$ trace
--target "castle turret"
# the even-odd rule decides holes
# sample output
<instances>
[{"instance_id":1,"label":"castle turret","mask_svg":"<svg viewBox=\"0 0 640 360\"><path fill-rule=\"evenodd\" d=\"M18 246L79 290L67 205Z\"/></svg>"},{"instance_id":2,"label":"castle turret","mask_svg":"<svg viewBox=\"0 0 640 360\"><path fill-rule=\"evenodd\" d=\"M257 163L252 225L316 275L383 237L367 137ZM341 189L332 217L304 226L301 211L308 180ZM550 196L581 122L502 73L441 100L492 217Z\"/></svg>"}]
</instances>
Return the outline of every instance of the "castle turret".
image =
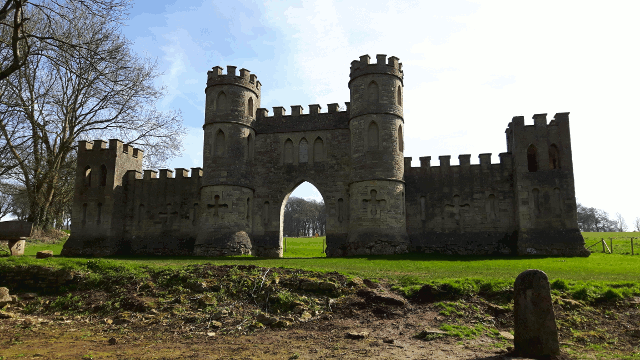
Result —
<instances>
[{"instance_id":1,"label":"castle turret","mask_svg":"<svg viewBox=\"0 0 640 360\"><path fill-rule=\"evenodd\" d=\"M404 125L402 101L403 93L403 73L397 57L390 57L387 62L386 55L377 55L377 64L370 64L369 56L365 55L351 63L350 82L350 117L352 176L350 187L350 225L347 243L344 250L346 254L390 254L407 252L409 243L407 237L404 205L405 201L403 142L403 129Z\"/></svg>"},{"instance_id":2,"label":"castle turret","mask_svg":"<svg viewBox=\"0 0 640 360\"><path fill-rule=\"evenodd\" d=\"M126 212L124 211L126 178L127 171L132 170L140 172L142 168L143 151L125 144L121 140L111 139L107 147L107 142L101 140L87 141L80 141L78 146L76 178L72 214L72 232L62 251L62 255L68 256L83 255L103 256L118 253L121 247Z\"/></svg>"},{"instance_id":3,"label":"castle turret","mask_svg":"<svg viewBox=\"0 0 640 360\"><path fill-rule=\"evenodd\" d=\"M251 242L249 236L251 232L251 208L253 201L252 174L253 150L256 136L254 128L256 110L260 105L260 81L246 69L241 69L238 77L235 66L227 66L227 74L222 74L222 67L214 67L208 74L205 114L203 160L204 169L200 203L202 216L199 220L199 232L195 246L195 255L213 256L247 254L251 253Z\"/></svg>"},{"instance_id":4,"label":"castle turret","mask_svg":"<svg viewBox=\"0 0 640 360\"><path fill-rule=\"evenodd\" d=\"M533 116L534 125L525 125L523 116L514 117L506 131L508 151L512 153L513 161L514 185L516 193L516 218L518 230L517 253L521 255L531 254L550 255L573 255L581 256L590 254L584 247L584 240L578 228L569 124L569 113L557 113L554 119L547 123L547 114L537 114Z\"/></svg>"}]
</instances>

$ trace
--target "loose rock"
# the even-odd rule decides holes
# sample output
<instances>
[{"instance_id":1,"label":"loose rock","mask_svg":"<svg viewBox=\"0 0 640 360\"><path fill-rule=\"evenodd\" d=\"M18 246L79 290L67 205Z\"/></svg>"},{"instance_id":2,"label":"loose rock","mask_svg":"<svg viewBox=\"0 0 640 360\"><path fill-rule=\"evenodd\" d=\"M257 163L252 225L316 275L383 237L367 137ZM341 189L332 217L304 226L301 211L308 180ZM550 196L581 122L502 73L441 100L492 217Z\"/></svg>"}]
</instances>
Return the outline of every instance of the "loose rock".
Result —
<instances>
[{"instance_id":1,"label":"loose rock","mask_svg":"<svg viewBox=\"0 0 640 360\"><path fill-rule=\"evenodd\" d=\"M395 294L384 292L378 292L374 290L367 288L362 289L358 290L357 294L373 303L380 303L393 306L407 306L407 300Z\"/></svg>"},{"instance_id":2,"label":"loose rock","mask_svg":"<svg viewBox=\"0 0 640 360\"><path fill-rule=\"evenodd\" d=\"M116 345L117 343L117 339L113 337L111 337L108 341L109 344L112 345Z\"/></svg>"},{"instance_id":3,"label":"loose rock","mask_svg":"<svg viewBox=\"0 0 640 360\"><path fill-rule=\"evenodd\" d=\"M45 250L41 251L38 251L36 255L37 260L38 259L42 259L46 258L53 257L53 251L51 250Z\"/></svg>"},{"instance_id":4,"label":"loose rock","mask_svg":"<svg viewBox=\"0 0 640 360\"><path fill-rule=\"evenodd\" d=\"M363 339L369 336L369 333L367 332L347 332L346 337L350 339L354 339L356 340Z\"/></svg>"}]
</instances>

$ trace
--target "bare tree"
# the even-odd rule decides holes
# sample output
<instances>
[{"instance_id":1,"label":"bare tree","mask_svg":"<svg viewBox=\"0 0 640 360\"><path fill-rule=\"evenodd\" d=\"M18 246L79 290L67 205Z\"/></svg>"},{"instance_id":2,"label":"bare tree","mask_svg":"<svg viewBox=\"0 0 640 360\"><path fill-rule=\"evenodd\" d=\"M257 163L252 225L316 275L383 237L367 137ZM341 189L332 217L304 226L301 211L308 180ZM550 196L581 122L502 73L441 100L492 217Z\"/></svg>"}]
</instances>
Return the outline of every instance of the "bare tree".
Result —
<instances>
[{"instance_id":1,"label":"bare tree","mask_svg":"<svg viewBox=\"0 0 640 360\"><path fill-rule=\"evenodd\" d=\"M26 64L28 57L34 55L51 55L40 51L39 45L44 44L50 47L57 47L64 51L78 47L89 49L93 45L89 42L73 42L57 33L55 23L70 23L74 21L74 12L78 9L110 22L119 22L126 16L126 12L130 5L130 0L2 0L0 4L0 30L4 35L0 42L0 81L5 79ZM37 26L33 26L34 18L38 18ZM37 27L38 31L32 31Z\"/></svg>"},{"instance_id":2,"label":"bare tree","mask_svg":"<svg viewBox=\"0 0 640 360\"><path fill-rule=\"evenodd\" d=\"M0 220L11 213L11 206L12 198L8 190L9 190L9 186L5 184L0 183Z\"/></svg>"},{"instance_id":3,"label":"bare tree","mask_svg":"<svg viewBox=\"0 0 640 360\"><path fill-rule=\"evenodd\" d=\"M163 95L162 89L157 89L152 82L158 75L155 64L144 58L140 58L131 51L130 43L121 33L117 24L78 5L71 9L63 9L65 22L43 17L31 22L32 27L43 21L58 37L63 45L53 46L41 43L40 55L29 56L21 67L0 84L0 135L9 151L15 167L10 177L25 188L29 204L29 219L37 227L45 229L62 222L64 203L71 201L72 189L64 186L73 183L75 167L75 148L78 140L89 140L95 138L119 138L128 144L145 148L145 164L162 165L170 158L180 154L182 139L185 133L180 112L158 112L154 105ZM32 34L37 34L36 29L29 29Z\"/></svg>"},{"instance_id":4,"label":"bare tree","mask_svg":"<svg viewBox=\"0 0 640 360\"><path fill-rule=\"evenodd\" d=\"M634 220L634 224L635 230L633 231L640 232L640 217L636 217L636 219Z\"/></svg>"},{"instance_id":5,"label":"bare tree","mask_svg":"<svg viewBox=\"0 0 640 360\"><path fill-rule=\"evenodd\" d=\"M619 232L624 232L628 230L628 227L623 217L620 213L616 213L616 219L615 217L616 226L616 230Z\"/></svg>"}]
</instances>

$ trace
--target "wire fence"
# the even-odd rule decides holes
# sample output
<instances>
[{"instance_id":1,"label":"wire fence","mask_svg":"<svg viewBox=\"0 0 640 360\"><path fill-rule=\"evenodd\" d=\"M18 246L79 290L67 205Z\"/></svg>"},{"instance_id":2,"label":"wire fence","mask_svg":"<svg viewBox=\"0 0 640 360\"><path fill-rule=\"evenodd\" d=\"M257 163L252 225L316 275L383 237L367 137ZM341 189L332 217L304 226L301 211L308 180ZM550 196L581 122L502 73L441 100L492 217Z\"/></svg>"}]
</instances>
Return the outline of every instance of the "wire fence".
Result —
<instances>
[{"instance_id":1,"label":"wire fence","mask_svg":"<svg viewBox=\"0 0 640 360\"><path fill-rule=\"evenodd\" d=\"M601 246L597 246L601 244L602 252L611 254L615 253L619 254L636 255L635 252L640 252L640 249L634 249L634 244L636 248L640 242L638 241L639 237L608 237L606 238L602 237L594 243L586 247L593 252L598 252ZM586 242L590 242L594 239L587 239Z\"/></svg>"}]
</instances>

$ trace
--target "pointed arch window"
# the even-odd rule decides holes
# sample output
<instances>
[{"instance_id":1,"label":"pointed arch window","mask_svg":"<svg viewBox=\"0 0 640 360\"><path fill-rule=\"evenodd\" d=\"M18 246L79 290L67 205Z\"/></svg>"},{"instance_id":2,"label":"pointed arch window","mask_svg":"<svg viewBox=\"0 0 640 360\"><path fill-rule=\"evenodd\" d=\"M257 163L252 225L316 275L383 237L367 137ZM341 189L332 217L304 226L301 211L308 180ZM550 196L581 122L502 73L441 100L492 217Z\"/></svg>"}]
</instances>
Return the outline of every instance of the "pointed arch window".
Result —
<instances>
[{"instance_id":1,"label":"pointed arch window","mask_svg":"<svg viewBox=\"0 0 640 360\"><path fill-rule=\"evenodd\" d=\"M100 185L101 187L105 187L107 184L107 169L106 165L102 164L101 166L100 179Z\"/></svg>"},{"instance_id":2,"label":"pointed arch window","mask_svg":"<svg viewBox=\"0 0 640 360\"><path fill-rule=\"evenodd\" d=\"M218 130L216 134L215 141L215 147L214 154L217 156L223 156L225 153L226 145L226 141L224 132L222 130Z\"/></svg>"},{"instance_id":3,"label":"pointed arch window","mask_svg":"<svg viewBox=\"0 0 640 360\"><path fill-rule=\"evenodd\" d=\"M254 112L253 107L254 109L254 105L253 98L251 97L248 98L247 104L246 115L249 116L253 117Z\"/></svg>"},{"instance_id":4,"label":"pointed arch window","mask_svg":"<svg viewBox=\"0 0 640 360\"><path fill-rule=\"evenodd\" d=\"M293 163L293 143L291 139L287 139L285 142L284 147L284 163L289 164Z\"/></svg>"},{"instance_id":5,"label":"pointed arch window","mask_svg":"<svg viewBox=\"0 0 640 360\"><path fill-rule=\"evenodd\" d=\"M404 149L403 136L403 132L402 127L403 126L399 125L398 130L398 151L402 153Z\"/></svg>"},{"instance_id":6,"label":"pointed arch window","mask_svg":"<svg viewBox=\"0 0 640 360\"><path fill-rule=\"evenodd\" d=\"M226 113L228 110L228 102L226 94L222 91L217 95L216 100L214 104L214 110L218 113Z\"/></svg>"},{"instance_id":7,"label":"pointed arch window","mask_svg":"<svg viewBox=\"0 0 640 360\"><path fill-rule=\"evenodd\" d=\"M306 139L307 138L302 138L299 144L299 163L307 163L308 161L308 143Z\"/></svg>"},{"instance_id":8,"label":"pointed arch window","mask_svg":"<svg viewBox=\"0 0 640 360\"><path fill-rule=\"evenodd\" d=\"M551 144L549 148L549 168L552 169L560 169L560 160L558 147L554 144Z\"/></svg>"},{"instance_id":9,"label":"pointed arch window","mask_svg":"<svg viewBox=\"0 0 640 360\"><path fill-rule=\"evenodd\" d=\"M529 172L537 172L538 168L537 154L537 150L535 146L532 144L528 147L527 152L527 158L528 168Z\"/></svg>"},{"instance_id":10,"label":"pointed arch window","mask_svg":"<svg viewBox=\"0 0 640 360\"><path fill-rule=\"evenodd\" d=\"M368 101L372 103L378 103L379 101L379 88L378 84L374 81L371 81L368 86L367 91L367 93Z\"/></svg>"},{"instance_id":11,"label":"pointed arch window","mask_svg":"<svg viewBox=\"0 0 640 360\"><path fill-rule=\"evenodd\" d=\"M324 159L324 146L322 138L318 137L314 142L313 156L314 162L319 161L323 161Z\"/></svg>"},{"instance_id":12,"label":"pointed arch window","mask_svg":"<svg viewBox=\"0 0 640 360\"><path fill-rule=\"evenodd\" d=\"M371 149L378 149L379 145L379 129L377 124L374 120L369 124L368 133L368 148Z\"/></svg>"},{"instance_id":13,"label":"pointed arch window","mask_svg":"<svg viewBox=\"0 0 640 360\"><path fill-rule=\"evenodd\" d=\"M401 87L402 86L398 85L396 95L397 104L398 106L402 106L402 92Z\"/></svg>"},{"instance_id":14,"label":"pointed arch window","mask_svg":"<svg viewBox=\"0 0 640 360\"><path fill-rule=\"evenodd\" d=\"M86 166L84 170L84 183L85 187L91 187L91 168L90 166Z\"/></svg>"}]
</instances>

